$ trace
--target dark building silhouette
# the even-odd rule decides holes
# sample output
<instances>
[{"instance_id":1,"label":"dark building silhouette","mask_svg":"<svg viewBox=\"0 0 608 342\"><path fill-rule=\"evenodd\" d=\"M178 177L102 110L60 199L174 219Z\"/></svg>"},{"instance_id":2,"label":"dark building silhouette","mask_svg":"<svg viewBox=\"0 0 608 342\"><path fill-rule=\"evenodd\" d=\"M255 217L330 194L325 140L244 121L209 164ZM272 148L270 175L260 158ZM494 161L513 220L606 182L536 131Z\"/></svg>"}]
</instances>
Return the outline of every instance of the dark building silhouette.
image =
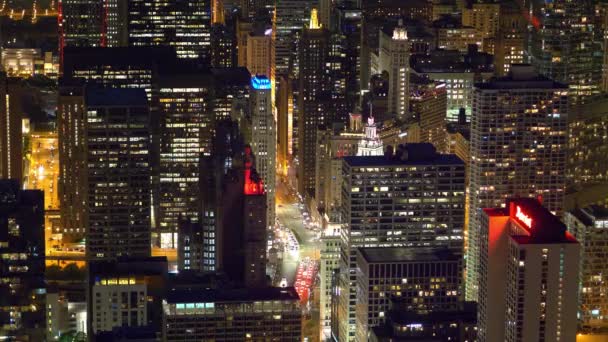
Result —
<instances>
[{"instance_id":1,"label":"dark building silhouette","mask_svg":"<svg viewBox=\"0 0 608 342\"><path fill-rule=\"evenodd\" d=\"M2 257L0 264L0 335L10 340L23 341L23 340L36 341L43 340L45 335L45 291L46 285L44 279L45 264L44 221L44 196L42 191L32 190L21 190L18 180L0 180L0 253Z\"/></svg>"}]
</instances>

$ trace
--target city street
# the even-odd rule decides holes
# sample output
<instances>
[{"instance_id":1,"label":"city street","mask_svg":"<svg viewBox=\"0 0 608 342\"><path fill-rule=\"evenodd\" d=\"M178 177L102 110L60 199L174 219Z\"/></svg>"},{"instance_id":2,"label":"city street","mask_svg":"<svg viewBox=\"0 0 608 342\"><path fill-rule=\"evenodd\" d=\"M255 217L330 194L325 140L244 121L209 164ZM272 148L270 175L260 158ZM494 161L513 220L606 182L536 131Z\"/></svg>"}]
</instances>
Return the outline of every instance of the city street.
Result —
<instances>
[{"instance_id":1,"label":"city street","mask_svg":"<svg viewBox=\"0 0 608 342\"><path fill-rule=\"evenodd\" d=\"M292 231L299 243L299 248L298 253L285 252L281 269L282 277L286 278L289 286L292 286L294 281L298 262L309 256L313 260L318 260L320 251L320 242L318 238L318 231L313 231L311 223L307 229L305 216L303 210L293 189L289 189L287 184L281 179L277 185L277 209L276 211L278 220L281 225Z\"/></svg>"},{"instance_id":2,"label":"city street","mask_svg":"<svg viewBox=\"0 0 608 342\"><path fill-rule=\"evenodd\" d=\"M26 176L25 184L27 189L38 189L44 191L44 201L46 210L53 210L59 208L59 201L57 193L57 183L59 175L57 141L57 135L50 133L44 134L32 134L30 137L30 152L27 165L25 172Z\"/></svg>"}]
</instances>

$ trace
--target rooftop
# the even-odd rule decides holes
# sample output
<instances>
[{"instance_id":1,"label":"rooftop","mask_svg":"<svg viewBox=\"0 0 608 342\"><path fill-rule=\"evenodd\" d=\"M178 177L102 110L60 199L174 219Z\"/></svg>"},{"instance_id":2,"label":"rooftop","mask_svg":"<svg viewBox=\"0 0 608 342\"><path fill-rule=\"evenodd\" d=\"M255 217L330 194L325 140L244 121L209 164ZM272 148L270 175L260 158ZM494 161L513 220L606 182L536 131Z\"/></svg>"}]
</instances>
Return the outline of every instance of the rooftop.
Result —
<instances>
[{"instance_id":1,"label":"rooftop","mask_svg":"<svg viewBox=\"0 0 608 342\"><path fill-rule=\"evenodd\" d=\"M378 166L418 165L464 165L464 163L460 158L453 154L441 154L437 153L435 147L429 143L412 143L398 146L394 153L387 153L381 156L352 156L344 157L344 161L353 167Z\"/></svg>"},{"instance_id":2,"label":"rooftop","mask_svg":"<svg viewBox=\"0 0 608 342\"><path fill-rule=\"evenodd\" d=\"M517 242L523 244L541 244L564 243L577 243L576 239L567 231L567 227L558 217L554 215L547 209L535 198L514 198L507 200L506 208L491 208L483 209L487 216L508 216L521 227L528 232L528 235L517 235L511 237Z\"/></svg>"},{"instance_id":3,"label":"rooftop","mask_svg":"<svg viewBox=\"0 0 608 342\"><path fill-rule=\"evenodd\" d=\"M591 205L581 209L578 208L570 212L573 215L587 226L590 226L594 224L594 220L604 220L608 219L608 208L604 206L595 205Z\"/></svg>"},{"instance_id":4,"label":"rooftop","mask_svg":"<svg viewBox=\"0 0 608 342\"><path fill-rule=\"evenodd\" d=\"M487 73L494 73L494 56L487 53L478 51L476 45L471 45L467 54L457 50L446 50L440 49L434 50L427 54L415 54L411 55L410 64L416 73L472 73L476 72Z\"/></svg>"},{"instance_id":5,"label":"rooftop","mask_svg":"<svg viewBox=\"0 0 608 342\"><path fill-rule=\"evenodd\" d=\"M208 289L204 290L196 289L173 289L168 292L166 300L168 303L199 302L239 302L266 301L270 300L275 301L299 301L299 296L293 287L282 288L276 287L267 287L269 288L229 289Z\"/></svg>"},{"instance_id":6,"label":"rooftop","mask_svg":"<svg viewBox=\"0 0 608 342\"><path fill-rule=\"evenodd\" d=\"M419 248L413 249L394 247L396 248L359 248L358 251L367 262L375 263L384 262L401 262L424 261L458 261L460 258L448 250L439 250L431 248Z\"/></svg>"},{"instance_id":7,"label":"rooftop","mask_svg":"<svg viewBox=\"0 0 608 342\"><path fill-rule=\"evenodd\" d=\"M531 65L525 64L513 64L511 67L510 74L504 77L494 78L488 82L475 84L475 88L486 90L513 89L568 89L568 86L554 81L537 73Z\"/></svg>"},{"instance_id":8,"label":"rooftop","mask_svg":"<svg viewBox=\"0 0 608 342\"><path fill-rule=\"evenodd\" d=\"M86 91L85 100L87 106L116 106L127 107L125 106L134 107L147 107L148 105L146 93L144 89L128 88L105 88L92 86L94 87L87 87Z\"/></svg>"}]
</instances>

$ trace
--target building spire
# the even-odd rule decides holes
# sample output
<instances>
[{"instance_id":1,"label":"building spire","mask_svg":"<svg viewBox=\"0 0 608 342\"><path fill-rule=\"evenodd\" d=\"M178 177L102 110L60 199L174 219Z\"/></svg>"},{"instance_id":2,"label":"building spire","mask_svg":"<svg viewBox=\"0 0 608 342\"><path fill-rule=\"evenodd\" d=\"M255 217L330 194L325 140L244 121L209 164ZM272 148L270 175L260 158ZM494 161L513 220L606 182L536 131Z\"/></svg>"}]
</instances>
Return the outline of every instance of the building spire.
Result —
<instances>
[{"instance_id":1,"label":"building spire","mask_svg":"<svg viewBox=\"0 0 608 342\"><path fill-rule=\"evenodd\" d=\"M322 27L321 23L320 25L319 23L318 16L318 12L316 8L312 8L311 12L311 16L309 24L309 28L312 29L321 29Z\"/></svg>"},{"instance_id":2,"label":"building spire","mask_svg":"<svg viewBox=\"0 0 608 342\"><path fill-rule=\"evenodd\" d=\"M403 19L399 19L397 27L396 26L393 32L393 36L392 39L395 40L406 40L408 39L407 34L407 32L403 24Z\"/></svg>"}]
</instances>

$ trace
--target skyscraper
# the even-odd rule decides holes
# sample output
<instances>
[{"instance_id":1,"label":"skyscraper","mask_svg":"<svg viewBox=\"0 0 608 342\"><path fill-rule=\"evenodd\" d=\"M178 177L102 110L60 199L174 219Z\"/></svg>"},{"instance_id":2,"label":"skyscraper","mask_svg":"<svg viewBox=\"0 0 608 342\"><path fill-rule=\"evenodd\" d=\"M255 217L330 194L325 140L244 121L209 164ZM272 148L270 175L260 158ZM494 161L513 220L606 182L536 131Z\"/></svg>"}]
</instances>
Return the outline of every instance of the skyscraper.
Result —
<instances>
[{"instance_id":1,"label":"skyscraper","mask_svg":"<svg viewBox=\"0 0 608 342\"><path fill-rule=\"evenodd\" d=\"M16 179L21 180L23 177L23 149L22 121L26 115L22 103L23 100L22 95L25 89L17 78L7 78L5 72L0 72L0 172L0 177L6 179Z\"/></svg>"},{"instance_id":2,"label":"skyscraper","mask_svg":"<svg viewBox=\"0 0 608 342\"><path fill-rule=\"evenodd\" d=\"M275 218L275 194L276 182L277 136L276 121L273 114L273 108L271 95L272 89L271 80L264 76L254 76L251 81L251 99L252 103L251 107L251 146L255 159L255 168L264 182L267 201L267 212L266 221L269 226L274 226Z\"/></svg>"},{"instance_id":3,"label":"skyscraper","mask_svg":"<svg viewBox=\"0 0 608 342\"><path fill-rule=\"evenodd\" d=\"M103 89L94 87L86 89L82 116L63 117L62 122L83 120L84 131L72 134L83 134L85 147L83 157L86 164L86 189L71 189L71 191L82 191L78 198L86 202L87 256L91 259L110 259L126 255L135 256L150 256L150 195L151 191L150 142L150 114L145 92L137 89ZM82 151L78 148L67 152L76 154ZM67 111L61 114L75 114Z\"/></svg>"},{"instance_id":4,"label":"skyscraper","mask_svg":"<svg viewBox=\"0 0 608 342\"><path fill-rule=\"evenodd\" d=\"M22 190L19 180L5 180L0 180L0 252L4 258L0 266L0 299L0 335L7 340L26 341L44 340L46 323L45 310L45 292L46 286L44 278L45 269L44 214L44 194L37 190Z\"/></svg>"},{"instance_id":5,"label":"skyscraper","mask_svg":"<svg viewBox=\"0 0 608 342\"><path fill-rule=\"evenodd\" d=\"M107 8L104 7L104 2L97 0L60 0L58 3L58 20L59 48L60 58L63 58L63 50L66 46L87 47L106 47L105 36L107 25L104 19L107 14Z\"/></svg>"},{"instance_id":6,"label":"skyscraper","mask_svg":"<svg viewBox=\"0 0 608 342\"><path fill-rule=\"evenodd\" d=\"M421 247L447 248L457 255L462 255L463 242L465 178L464 163L454 155L438 154L432 144L409 144L398 148L394 155L345 157L343 167L343 192L342 209L343 215L338 312L339 330L331 332L341 341L350 341L354 339L356 330L355 317L357 296L356 291L356 249L362 247L396 247L414 249ZM424 182L424 190L419 186Z\"/></svg>"},{"instance_id":7,"label":"skyscraper","mask_svg":"<svg viewBox=\"0 0 608 342\"><path fill-rule=\"evenodd\" d=\"M380 70L387 70L389 79L388 102L388 111L394 114L396 118L405 119L406 115L409 111L409 70L410 46L408 41L407 32L403 25L403 23L400 19L399 25L395 28L391 38L383 34L380 37L380 51L379 56L380 62Z\"/></svg>"},{"instance_id":8,"label":"skyscraper","mask_svg":"<svg viewBox=\"0 0 608 342\"><path fill-rule=\"evenodd\" d=\"M588 207L571 210L565 214L564 220L569 232L581 243L581 252L579 286L579 305L578 310L580 322L586 327L603 329L608 326L608 298L606 298L606 285L608 273L604 252L608 237L606 230L608 226L608 207L593 205Z\"/></svg>"},{"instance_id":9,"label":"skyscraper","mask_svg":"<svg viewBox=\"0 0 608 342\"><path fill-rule=\"evenodd\" d=\"M212 110L212 98L213 84L211 74L200 72L186 72L164 76L159 82L159 100L161 120L160 155L160 177L158 230L153 237L154 243L159 243L161 248L175 248L178 223L180 219L197 222L199 217L199 163L201 155L210 155L214 120L214 114Z\"/></svg>"},{"instance_id":10,"label":"skyscraper","mask_svg":"<svg viewBox=\"0 0 608 342\"><path fill-rule=\"evenodd\" d=\"M549 2L539 1L531 1L526 11L530 13L529 38L527 53L530 63L537 68L538 72L546 77L569 86L572 102L584 102L586 97L599 93L602 75L595 67L594 53L602 48L594 39L593 6L591 1L577 1L559 0Z\"/></svg>"},{"instance_id":11,"label":"skyscraper","mask_svg":"<svg viewBox=\"0 0 608 342\"><path fill-rule=\"evenodd\" d=\"M299 48L299 91L298 104L300 116L298 120L298 166L298 190L301 194L312 197L314 196L315 178L315 153L317 140L316 135L319 126L326 125L328 120L323 101L327 101L327 77L325 71L325 63L329 54L329 32L318 25L315 11L311 16L309 26L304 29Z\"/></svg>"},{"instance_id":12,"label":"skyscraper","mask_svg":"<svg viewBox=\"0 0 608 342\"><path fill-rule=\"evenodd\" d=\"M496 43L494 49L496 71L497 75L502 76L507 75L512 64L520 64L524 62L524 55L526 39L527 23L518 5L514 2L504 2L500 4L500 10L498 31L496 35Z\"/></svg>"},{"instance_id":13,"label":"skyscraper","mask_svg":"<svg viewBox=\"0 0 608 342\"><path fill-rule=\"evenodd\" d=\"M510 76L495 79L488 83L480 83L474 88L471 124L471 152L469 213L471 218L468 231L467 272L467 300L477 300L479 280L478 275L480 266L478 258L481 234L481 208L504 206L506 198L514 196L529 197L542 196L545 207L559 216L562 212L566 178L565 174L566 152L567 147L568 87L538 75L530 65L511 65Z\"/></svg>"},{"instance_id":14,"label":"skyscraper","mask_svg":"<svg viewBox=\"0 0 608 342\"><path fill-rule=\"evenodd\" d=\"M267 215L267 196L264 183L253 167L253 156L250 148L246 146L245 151L244 174L244 195L242 238L244 270L243 279L245 287L266 287L266 263L267 255L266 250L268 230Z\"/></svg>"},{"instance_id":15,"label":"skyscraper","mask_svg":"<svg viewBox=\"0 0 608 342\"><path fill-rule=\"evenodd\" d=\"M246 59L246 63L245 65L250 72L252 76L259 75L267 76L274 85L275 77L275 60L274 43L272 37L272 27L264 25L265 26L256 27L251 31L247 37Z\"/></svg>"},{"instance_id":16,"label":"skyscraper","mask_svg":"<svg viewBox=\"0 0 608 342\"><path fill-rule=\"evenodd\" d=\"M153 1L143 0L129 0L128 17L129 46L171 46L176 49L178 58L196 59L208 63L211 59L211 0L194 0L190 1L172 0L157 0Z\"/></svg>"},{"instance_id":17,"label":"skyscraper","mask_svg":"<svg viewBox=\"0 0 608 342\"><path fill-rule=\"evenodd\" d=\"M296 45L299 33L308 21L310 17L311 10L317 1L309 0L287 0L285 1L277 1L275 8L275 19L273 22L273 26L276 54L276 73L279 75L287 75L290 70L294 55L294 48Z\"/></svg>"},{"instance_id":18,"label":"skyscraper","mask_svg":"<svg viewBox=\"0 0 608 342\"><path fill-rule=\"evenodd\" d=\"M552 341L572 341L576 340L577 318L577 295L580 253L580 245L558 218L533 198L517 198L506 201L506 206L494 208L483 208L481 216L481 242L479 250L480 266L479 313L478 341L482 342L497 341L521 342Z\"/></svg>"}]
</instances>

